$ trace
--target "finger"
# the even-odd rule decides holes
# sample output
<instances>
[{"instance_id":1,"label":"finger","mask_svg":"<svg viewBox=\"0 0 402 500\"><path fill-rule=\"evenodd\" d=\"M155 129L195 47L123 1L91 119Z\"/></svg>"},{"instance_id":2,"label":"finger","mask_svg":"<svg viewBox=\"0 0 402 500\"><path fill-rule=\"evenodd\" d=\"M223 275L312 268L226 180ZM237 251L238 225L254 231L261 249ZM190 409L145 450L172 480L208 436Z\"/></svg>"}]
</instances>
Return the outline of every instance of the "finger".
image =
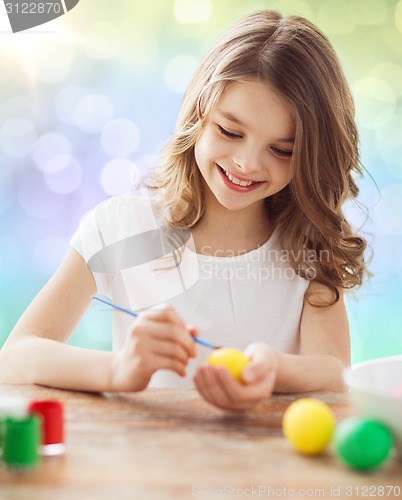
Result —
<instances>
[{"instance_id":1,"label":"finger","mask_svg":"<svg viewBox=\"0 0 402 500\"><path fill-rule=\"evenodd\" d=\"M204 398L209 402L214 405L219 406L219 397L221 400L223 396L218 394L218 398L216 395L216 391L214 391L215 380L214 368L207 366L202 366L198 368L195 378L195 382L198 389Z\"/></svg>"},{"instance_id":2,"label":"finger","mask_svg":"<svg viewBox=\"0 0 402 500\"><path fill-rule=\"evenodd\" d=\"M246 385L237 381L226 369L214 367L200 367L197 372L195 379L196 385L202 396L209 402L220 408L228 410L243 411L254 407L259 403L271 395L275 377L269 376L254 384Z\"/></svg>"},{"instance_id":3,"label":"finger","mask_svg":"<svg viewBox=\"0 0 402 500\"><path fill-rule=\"evenodd\" d=\"M167 357L163 355L154 354L149 358L150 370L154 373L159 369L171 370L183 377L186 375L186 364L182 362L176 358Z\"/></svg>"},{"instance_id":4,"label":"finger","mask_svg":"<svg viewBox=\"0 0 402 500\"><path fill-rule=\"evenodd\" d=\"M236 406L236 403L240 402L246 397L247 393L243 384L235 379L231 373L227 370L223 369L216 370L217 381L222 391L225 395L226 400L232 403L232 405Z\"/></svg>"},{"instance_id":5,"label":"finger","mask_svg":"<svg viewBox=\"0 0 402 500\"><path fill-rule=\"evenodd\" d=\"M168 339L151 339L150 349L151 353L156 355L170 358L175 359L187 365L189 357L187 351L180 343L172 341Z\"/></svg>"},{"instance_id":6,"label":"finger","mask_svg":"<svg viewBox=\"0 0 402 500\"><path fill-rule=\"evenodd\" d=\"M158 308L152 310L146 311L143 315L147 315L151 319L161 322L167 322L176 324L185 327L185 323L175 309L169 304L165 303L159 305Z\"/></svg>"},{"instance_id":7,"label":"finger","mask_svg":"<svg viewBox=\"0 0 402 500\"><path fill-rule=\"evenodd\" d=\"M202 372L203 368L201 367L199 368L198 368L196 373L193 377L193 380L196 387L201 396L209 403L214 404L211 400L209 396L208 391L205 385L203 374Z\"/></svg>"},{"instance_id":8,"label":"finger","mask_svg":"<svg viewBox=\"0 0 402 500\"><path fill-rule=\"evenodd\" d=\"M270 346L264 342L255 342L249 345L248 345L244 352L246 356L250 358L251 359L261 359L266 358L266 357L271 355L272 351L274 351L274 349Z\"/></svg>"},{"instance_id":9,"label":"finger","mask_svg":"<svg viewBox=\"0 0 402 500\"><path fill-rule=\"evenodd\" d=\"M230 401L226 399L225 395L219 395L216 388L211 391L211 387L209 383L206 386L205 382L204 375L198 371L195 377L194 376L194 381L196 386L200 393L206 401L221 409L225 410L240 411L248 408L249 404L245 406L242 402L236 402ZM226 373L227 376L232 376L228 373Z\"/></svg>"},{"instance_id":10,"label":"finger","mask_svg":"<svg viewBox=\"0 0 402 500\"><path fill-rule=\"evenodd\" d=\"M214 367L211 366L207 367L203 367L203 378L205 391L207 392L209 401L215 405L223 409L232 409L234 401L228 397L227 393L219 377L220 374L223 374L224 381L227 377L231 377L230 373L225 368L221 367Z\"/></svg>"},{"instance_id":11,"label":"finger","mask_svg":"<svg viewBox=\"0 0 402 500\"><path fill-rule=\"evenodd\" d=\"M208 401L212 403L208 392L208 388L205 379L205 372L206 368L205 366L201 366L199 367L198 367L196 372L193 378L195 384L198 390L204 398Z\"/></svg>"},{"instance_id":12,"label":"finger","mask_svg":"<svg viewBox=\"0 0 402 500\"><path fill-rule=\"evenodd\" d=\"M272 367L268 366L266 360L262 361L256 360L251 360L249 364L245 367L241 374L241 379L244 384L253 384L257 383L265 378L270 371L272 371Z\"/></svg>"},{"instance_id":13,"label":"finger","mask_svg":"<svg viewBox=\"0 0 402 500\"><path fill-rule=\"evenodd\" d=\"M147 336L157 341L168 341L180 345L185 351L187 357L195 358L197 353L194 340L193 339L185 328L178 325L164 322L155 321L149 318L142 318L141 324Z\"/></svg>"},{"instance_id":14,"label":"finger","mask_svg":"<svg viewBox=\"0 0 402 500\"><path fill-rule=\"evenodd\" d=\"M162 340L168 340L174 343L181 345L185 350L188 357L195 358L197 353L195 343L193 338L186 329L178 325L164 324L157 324L158 328L155 338L158 338Z\"/></svg>"},{"instance_id":15,"label":"finger","mask_svg":"<svg viewBox=\"0 0 402 500\"><path fill-rule=\"evenodd\" d=\"M243 371L241 375L244 383L254 383L265 378L269 372L273 371L275 375L278 362L277 357L277 351L266 344L261 342L257 342L248 346L245 353L250 359L250 362Z\"/></svg>"},{"instance_id":16,"label":"finger","mask_svg":"<svg viewBox=\"0 0 402 500\"><path fill-rule=\"evenodd\" d=\"M169 335L176 337L176 341L181 343L186 349L188 353L188 356L195 358L197 354L196 348L190 332L188 330L186 325L173 307L168 304L164 304L161 310L157 313L153 313L149 318L157 323L167 323L170 325L174 325L174 329L169 326Z\"/></svg>"},{"instance_id":17,"label":"finger","mask_svg":"<svg viewBox=\"0 0 402 500\"><path fill-rule=\"evenodd\" d=\"M199 331L196 327L192 325L186 324L186 328L188 332L189 332L192 337L199 336Z\"/></svg>"},{"instance_id":18,"label":"finger","mask_svg":"<svg viewBox=\"0 0 402 500\"><path fill-rule=\"evenodd\" d=\"M242 383L240 383L228 373L224 371L217 371L217 377L226 396L226 400L231 402L232 406L232 409L243 410L251 408L255 406L260 402L267 398L271 395L274 381L272 376L269 376L262 379L255 383L246 385Z\"/></svg>"}]
</instances>

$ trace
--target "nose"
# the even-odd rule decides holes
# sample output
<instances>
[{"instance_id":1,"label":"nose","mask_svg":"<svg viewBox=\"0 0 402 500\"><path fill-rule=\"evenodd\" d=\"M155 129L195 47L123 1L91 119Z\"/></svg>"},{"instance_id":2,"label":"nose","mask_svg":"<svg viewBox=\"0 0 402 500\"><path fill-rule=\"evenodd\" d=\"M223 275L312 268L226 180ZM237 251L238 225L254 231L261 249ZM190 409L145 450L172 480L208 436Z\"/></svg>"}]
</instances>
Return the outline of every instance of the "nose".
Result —
<instances>
[{"instance_id":1,"label":"nose","mask_svg":"<svg viewBox=\"0 0 402 500\"><path fill-rule=\"evenodd\" d=\"M259 171L263 169L265 164L264 157L265 152L264 152L259 148L255 146L251 146L247 147L244 147L236 153L233 157L233 161L236 167L244 173L251 173Z\"/></svg>"}]
</instances>

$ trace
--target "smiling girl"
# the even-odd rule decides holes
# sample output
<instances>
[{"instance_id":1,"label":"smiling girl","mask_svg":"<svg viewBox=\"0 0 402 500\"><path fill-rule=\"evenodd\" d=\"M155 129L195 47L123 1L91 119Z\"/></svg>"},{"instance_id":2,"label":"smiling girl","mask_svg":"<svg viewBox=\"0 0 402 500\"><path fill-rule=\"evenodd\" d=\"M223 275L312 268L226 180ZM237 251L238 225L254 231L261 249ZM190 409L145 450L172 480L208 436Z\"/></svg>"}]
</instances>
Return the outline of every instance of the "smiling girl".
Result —
<instances>
[{"instance_id":1,"label":"smiling girl","mask_svg":"<svg viewBox=\"0 0 402 500\"><path fill-rule=\"evenodd\" d=\"M223 36L201 62L185 94L174 134L148 187L153 196L133 194L111 198L97 206L83 221L71 242L72 248L54 276L33 301L12 332L1 353L0 378L8 382L44 384L62 388L97 391L137 391L149 386L189 386L193 380L203 398L224 409L248 409L277 392L343 390L342 369L350 363L349 329L342 291L360 284L365 270L363 255L366 241L353 233L342 212L342 204L359 193L351 173L360 171L353 101L337 57L325 36L303 17L284 17L273 11L260 11L243 18ZM113 352L93 351L65 345L94 293L104 293L119 303L142 313L134 322L116 311L113 321ZM251 360L242 373L242 382L236 381L225 369L202 365L208 349L194 347L194 333L213 343L243 349ZM160 230L189 233L166 257L151 236Z\"/></svg>"}]
</instances>

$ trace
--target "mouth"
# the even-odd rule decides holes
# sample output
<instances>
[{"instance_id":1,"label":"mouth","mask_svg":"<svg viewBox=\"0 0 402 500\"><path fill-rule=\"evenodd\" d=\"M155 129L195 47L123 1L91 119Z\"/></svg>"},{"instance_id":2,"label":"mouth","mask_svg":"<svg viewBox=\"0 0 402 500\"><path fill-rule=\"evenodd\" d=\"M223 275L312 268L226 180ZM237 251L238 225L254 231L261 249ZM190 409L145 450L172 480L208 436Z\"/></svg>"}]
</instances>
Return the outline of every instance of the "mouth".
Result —
<instances>
[{"instance_id":1,"label":"mouth","mask_svg":"<svg viewBox=\"0 0 402 500\"><path fill-rule=\"evenodd\" d=\"M235 176L223 169L220 165L216 164L217 167L226 185L237 191L243 192L247 192L254 189L266 181L254 181L249 179L239 178Z\"/></svg>"}]
</instances>

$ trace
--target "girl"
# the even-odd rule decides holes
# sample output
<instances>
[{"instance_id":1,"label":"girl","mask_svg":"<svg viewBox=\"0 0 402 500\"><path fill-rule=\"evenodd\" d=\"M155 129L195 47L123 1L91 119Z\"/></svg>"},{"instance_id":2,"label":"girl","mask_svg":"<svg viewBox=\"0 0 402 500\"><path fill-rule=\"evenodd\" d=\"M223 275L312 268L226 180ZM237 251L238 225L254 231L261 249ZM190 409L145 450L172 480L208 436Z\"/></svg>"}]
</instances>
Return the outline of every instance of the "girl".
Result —
<instances>
[{"instance_id":1,"label":"girl","mask_svg":"<svg viewBox=\"0 0 402 500\"><path fill-rule=\"evenodd\" d=\"M139 391L148 386L181 386L193 381L204 399L223 409L249 409L275 392L343 390L342 369L350 363L349 331L342 290L361 284L365 268L363 257L365 241L354 233L342 213L342 204L359 193L351 174L360 171L353 101L337 57L325 36L303 17L284 17L273 11L259 11L248 16L231 28L216 44L201 63L187 89L177 123L177 128L148 187L154 196L129 195L110 198L96 207L83 221L71 242L73 247L57 271L18 322L1 352L0 373L2 382L43 384L61 388L92 391ZM117 311L113 313L113 352L95 351L64 345L95 293L104 293L116 302L142 312L135 321ZM251 361L242 374L242 383L236 381L226 370L202 364L208 349L195 348L193 334L217 344L245 349ZM165 246L173 240L173 249Z\"/></svg>"}]
</instances>

